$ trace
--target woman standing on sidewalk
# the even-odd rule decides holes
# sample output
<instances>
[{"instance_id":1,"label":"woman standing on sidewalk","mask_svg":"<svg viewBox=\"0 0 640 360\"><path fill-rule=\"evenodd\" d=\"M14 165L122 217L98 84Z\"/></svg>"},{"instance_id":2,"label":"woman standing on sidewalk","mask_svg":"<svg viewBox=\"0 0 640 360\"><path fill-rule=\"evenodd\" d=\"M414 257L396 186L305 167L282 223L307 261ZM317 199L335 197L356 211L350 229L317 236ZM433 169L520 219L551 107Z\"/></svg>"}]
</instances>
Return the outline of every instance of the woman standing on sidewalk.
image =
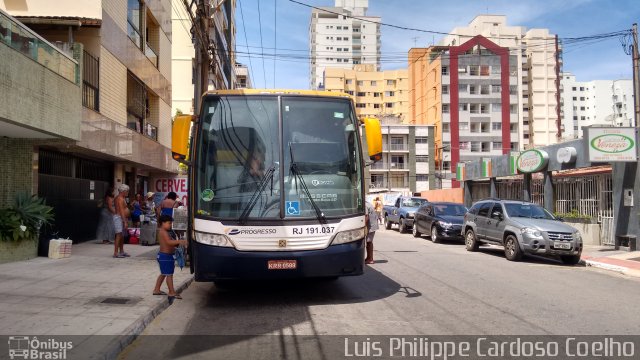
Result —
<instances>
[{"instance_id":1,"label":"woman standing on sidewalk","mask_svg":"<svg viewBox=\"0 0 640 360\"><path fill-rule=\"evenodd\" d=\"M114 190L113 186L109 186L103 198L102 204L102 208L100 215L98 226L96 232L96 240L102 240L103 244L113 243L115 238L115 228L113 218L115 214L114 195Z\"/></svg>"}]
</instances>

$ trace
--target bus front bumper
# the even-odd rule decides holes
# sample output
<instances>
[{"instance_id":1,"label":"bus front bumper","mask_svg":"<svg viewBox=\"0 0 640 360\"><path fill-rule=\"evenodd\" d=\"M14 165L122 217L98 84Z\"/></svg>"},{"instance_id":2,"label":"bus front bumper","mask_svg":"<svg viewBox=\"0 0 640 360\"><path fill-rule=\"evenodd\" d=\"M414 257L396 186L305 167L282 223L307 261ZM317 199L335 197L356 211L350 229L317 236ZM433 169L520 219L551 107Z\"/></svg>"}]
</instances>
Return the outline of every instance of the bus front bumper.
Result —
<instances>
[{"instance_id":1,"label":"bus front bumper","mask_svg":"<svg viewBox=\"0 0 640 360\"><path fill-rule=\"evenodd\" d=\"M277 252L245 251L239 251L233 248L212 246L191 241L194 266L194 281L207 282L221 280L246 279L273 279L350 276L363 275L365 250L364 241L358 241L345 244L335 245L319 250ZM296 260L296 269L268 269L268 263L275 260Z\"/></svg>"}]
</instances>

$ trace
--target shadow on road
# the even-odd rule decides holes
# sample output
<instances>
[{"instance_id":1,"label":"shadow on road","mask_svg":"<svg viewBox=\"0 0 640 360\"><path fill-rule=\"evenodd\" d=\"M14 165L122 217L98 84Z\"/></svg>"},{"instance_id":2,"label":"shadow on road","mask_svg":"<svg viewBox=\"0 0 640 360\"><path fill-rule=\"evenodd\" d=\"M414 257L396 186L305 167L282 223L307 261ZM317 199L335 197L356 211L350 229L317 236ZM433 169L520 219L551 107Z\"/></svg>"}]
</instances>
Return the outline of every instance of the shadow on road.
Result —
<instances>
[{"instance_id":1,"label":"shadow on road","mask_svg":"<svg viewBox=\"0 0 640 360\"><path fill-rule=\"evenodd\" d=\"M584 267L584 265L567 265L562 262L559 258L553 257L547 257L543 256L531 255L528 254L523 256L519 262L525 263L536 264L552 264L562 266L570 266ZM506 262L507 261L505 257L504 248L498 246L492 245L487 246L481 246L478 251L486 254L504 258Z\"/></svg>"}]
</instances>

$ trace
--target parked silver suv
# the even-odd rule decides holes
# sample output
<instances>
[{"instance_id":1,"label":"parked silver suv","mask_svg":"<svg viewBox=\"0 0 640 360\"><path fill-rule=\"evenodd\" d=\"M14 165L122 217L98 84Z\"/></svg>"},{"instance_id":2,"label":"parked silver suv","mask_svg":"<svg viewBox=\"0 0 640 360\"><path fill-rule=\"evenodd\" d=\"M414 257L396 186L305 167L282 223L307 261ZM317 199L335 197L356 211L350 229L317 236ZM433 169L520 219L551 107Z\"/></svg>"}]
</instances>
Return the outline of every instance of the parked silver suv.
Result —
<instances>
[{"instance_id":1,"label":"parked silver suv","mask_svg":"<svg viewBox=\"0 0 640 360\"><path fill-rule=\"evenodd\" d=\"M465 215L462 232L465 237L466 250L471 251L476 251L481 243L486 243L504 246L506 258L512 261L517 261L525 254L547 255L551 256L558 255L565 264L575 264L579 262L583 245L580 233L574 228L563 223L542 207L533 203L511 200L488 199L479 201L473 205Z\"/></svg>"}]
</instances>

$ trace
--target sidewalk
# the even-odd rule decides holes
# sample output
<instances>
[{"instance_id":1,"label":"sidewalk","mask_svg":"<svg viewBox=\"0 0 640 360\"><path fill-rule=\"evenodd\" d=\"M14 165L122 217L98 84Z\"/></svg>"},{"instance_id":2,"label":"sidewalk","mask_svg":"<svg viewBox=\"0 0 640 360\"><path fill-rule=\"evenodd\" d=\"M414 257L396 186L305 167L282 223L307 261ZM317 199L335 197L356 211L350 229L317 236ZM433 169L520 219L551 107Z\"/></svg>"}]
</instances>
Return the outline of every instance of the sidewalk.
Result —
<instances>
[{"instance_id":1,"label":"sidewalk","mask_svg":"<svg viewBox=\"0 0 640 360\"><path fill-rule=\"evenodd\" d=\"M602 269L616 272L630 276L636 277L640 277L640 251L629 252L627 251L614 250L613 247L597 246L586 246L583 250L581 261L587 266L596 267Z\"/></svg>"},{"instance_id":2,"label":"sidewalk","mask_svg":"<svg viewBox=\"0 0 640 360\"><path fill-rule=\"evenodd\" d=\"M56 260L40 257L34 259L0 265L0 335L83 335L87 341L90 335L119 335L102 338L99 348L91 347L90 351L95 358L114 358L163 310L169 306L167 296L153 296L152 291L159 271L155 258L158 246L125 245L125 251L131 254L131 258L112 258L113 245L88 242L73 245L71 258ZM178 292L186 288L193 279L187 266L182 270L175 268L174 284ZM167 291L165 284L162 290Z\"/></svg>"}]
</instances>

